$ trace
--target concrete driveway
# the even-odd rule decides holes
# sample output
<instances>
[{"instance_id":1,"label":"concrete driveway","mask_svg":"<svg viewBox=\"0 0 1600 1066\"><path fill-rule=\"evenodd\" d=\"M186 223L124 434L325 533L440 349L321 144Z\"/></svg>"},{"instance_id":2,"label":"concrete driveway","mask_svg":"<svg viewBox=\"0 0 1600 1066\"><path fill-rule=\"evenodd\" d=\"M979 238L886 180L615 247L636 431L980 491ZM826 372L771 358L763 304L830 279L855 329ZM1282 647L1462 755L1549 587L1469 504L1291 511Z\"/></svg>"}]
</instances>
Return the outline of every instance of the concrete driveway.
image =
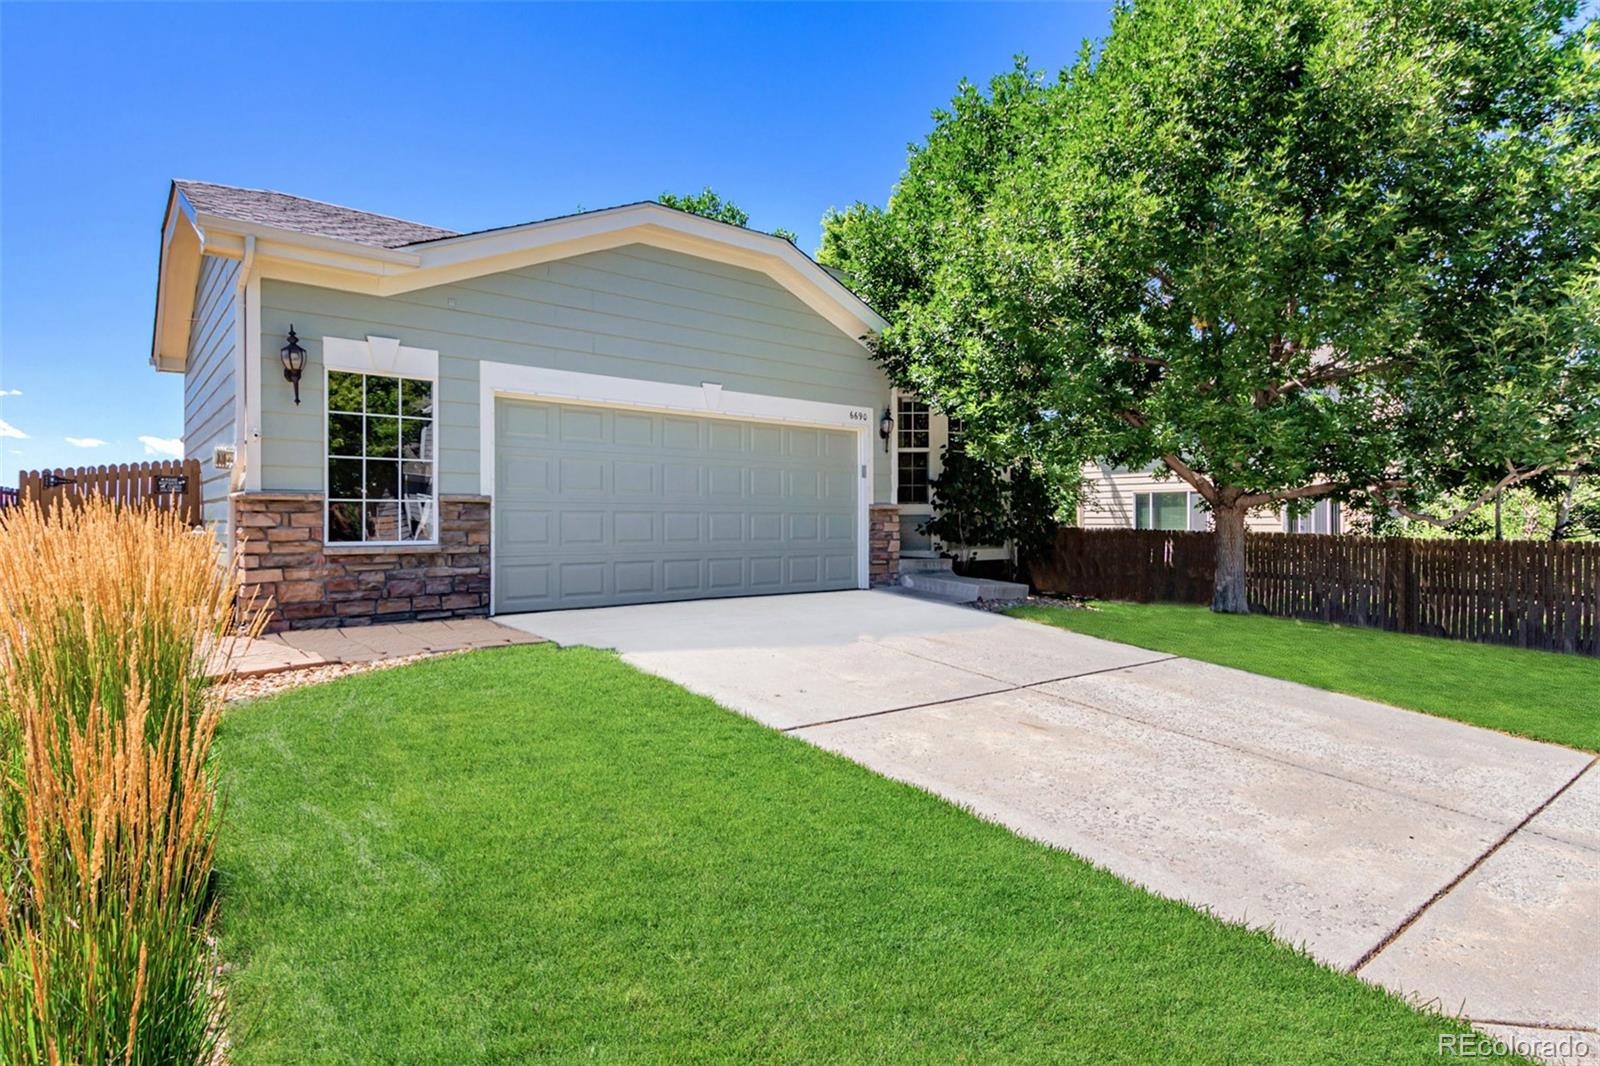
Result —
<instances>
[{"instance_id":1,"label":"concrete driveway","mask_svg":"<svg viewBox=\"0 0 1600 1066\"><path fill-rule=\"evenodd\" d=\"M1134 882L1303 946L1319 958L1509 1039L1588 1042L1593 1063L1600 1052L1600 778L1589 755L1310 688L892 592L812 594L502 616L497 620L560 642L618 649L626 661L889 776L925 788L1030 837L1065 848Z\"/></svg>"}]
</instances>

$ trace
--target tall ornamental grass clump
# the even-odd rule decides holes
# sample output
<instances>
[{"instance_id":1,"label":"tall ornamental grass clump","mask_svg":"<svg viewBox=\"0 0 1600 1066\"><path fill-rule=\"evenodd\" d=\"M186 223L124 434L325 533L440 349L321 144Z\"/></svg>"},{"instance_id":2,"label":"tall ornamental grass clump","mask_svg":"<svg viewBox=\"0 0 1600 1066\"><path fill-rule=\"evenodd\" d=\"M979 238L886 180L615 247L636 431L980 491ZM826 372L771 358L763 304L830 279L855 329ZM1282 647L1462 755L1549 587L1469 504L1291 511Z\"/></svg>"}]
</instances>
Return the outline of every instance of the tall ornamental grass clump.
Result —
<instances>
[{"instance_id":1,"label":"tall ornamental grass clump","mask_svg":"<svg viewBox=\"0 0 1600 1066\"><path fill-rule=\"evenodd\" d=\"M215 537L191 530L170 513L93 501L45 514L30 506L0 513L0 880L0 1063L204 1063L212 1060L220 1032L220 1002L214 986L212 866L219 811L215 777L208 760L223 693L211 676L225 672L239 640L260 631L261 612L242 619L236 605L238 572L221 558Z\"/></svg>"}]
</instances>

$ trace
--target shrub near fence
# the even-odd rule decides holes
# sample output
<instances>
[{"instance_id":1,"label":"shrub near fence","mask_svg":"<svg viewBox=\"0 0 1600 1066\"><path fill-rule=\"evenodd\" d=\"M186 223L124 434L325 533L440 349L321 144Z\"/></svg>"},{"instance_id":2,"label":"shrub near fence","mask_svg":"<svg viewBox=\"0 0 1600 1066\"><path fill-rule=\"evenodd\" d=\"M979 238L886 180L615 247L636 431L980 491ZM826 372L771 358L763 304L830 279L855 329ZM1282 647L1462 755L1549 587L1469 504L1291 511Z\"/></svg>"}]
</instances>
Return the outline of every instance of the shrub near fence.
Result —
<instances>
[{"instance_id":1,"label":"shrub near fence","mask_svg":"<svg viewBox=\"0 0 1600 1066\"><path fill-rule=\"evenodd\" d=\"M1521 647L1600 655L1600 543L1454 541L1283 534L1249 534L1246 539L1246 581L1251 610L1263 613ZM1086 530L1070 528L1060 531L1051 556L1032 566L1033 583L1041 592L1135 601L1210 602L1214 569L1213 534L1133 530Z\"/></svg>"}]
</instances>

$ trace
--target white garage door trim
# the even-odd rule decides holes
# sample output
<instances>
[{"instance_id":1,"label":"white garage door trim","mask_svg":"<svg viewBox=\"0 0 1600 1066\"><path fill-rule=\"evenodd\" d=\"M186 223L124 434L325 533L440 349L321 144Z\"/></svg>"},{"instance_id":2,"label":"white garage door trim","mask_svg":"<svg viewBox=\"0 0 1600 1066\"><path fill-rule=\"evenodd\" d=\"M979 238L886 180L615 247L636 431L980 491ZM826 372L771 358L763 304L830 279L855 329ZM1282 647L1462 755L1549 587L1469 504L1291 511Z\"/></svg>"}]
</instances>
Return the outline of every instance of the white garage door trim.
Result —
<instances>
[{"instance_id":1,"label":"white garage door trim","mask_svg":"<svg viewBox=\"0 0 1600 1066\"><path fill-rule=\"evenodd\" d=\"M858 465L857 524L857 588L869 588L869 516L872 486L871 429L877 419L872 408L722 390L720 385L706 382L699 387L487 361L480 362L480 492L493 498L495 491L496 451L496 398L543 400L645 410L659 410L748 421L848 430L856 433ZM496 538L490 538L491 613L498 612L495 559Z\"/></svg>"}]
</instances>

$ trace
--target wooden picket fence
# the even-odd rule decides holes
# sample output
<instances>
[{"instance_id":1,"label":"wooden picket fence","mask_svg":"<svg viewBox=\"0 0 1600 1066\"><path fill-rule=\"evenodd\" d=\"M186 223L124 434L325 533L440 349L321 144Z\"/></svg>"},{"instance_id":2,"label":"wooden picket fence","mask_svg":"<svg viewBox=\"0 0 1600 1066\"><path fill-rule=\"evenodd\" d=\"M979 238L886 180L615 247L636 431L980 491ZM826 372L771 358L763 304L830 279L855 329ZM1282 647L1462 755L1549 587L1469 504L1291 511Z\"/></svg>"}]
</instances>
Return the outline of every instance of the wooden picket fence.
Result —
<instances>
[{"instance_id":1,"label":"wooden picket fence","mask_svg":"<svg viewBox=\"0 0 1600 1066\"><path fill-rule=\"evenodd\" d=\"M1290 534L1248 534L1246 540L1246 583L1251 609L1263 613L1459 639L1600 656L1600 542L1426 540ZM1034 586L1043 592L1122 600L1209 603L1214 571L1213 533L1066 529L1060 531L1051 557L1036 561L1030 570Z\"/></svg>"},{"instance_id":2,"label":"wooden picket fence","mask_svg":"<svg viewBox=\"0 0 1600 1066\"><path fill-rule=\"evenodd\" d=\"M123 506L153 503L160 508L176 508L185 521L196 526L201 525L201 482L199 460L188 459L141 463L20 472L17 490L22 504L39 503L51 512L59 505L70 505L93 496L101 496Z\"/></svg>"}]
</instances>

